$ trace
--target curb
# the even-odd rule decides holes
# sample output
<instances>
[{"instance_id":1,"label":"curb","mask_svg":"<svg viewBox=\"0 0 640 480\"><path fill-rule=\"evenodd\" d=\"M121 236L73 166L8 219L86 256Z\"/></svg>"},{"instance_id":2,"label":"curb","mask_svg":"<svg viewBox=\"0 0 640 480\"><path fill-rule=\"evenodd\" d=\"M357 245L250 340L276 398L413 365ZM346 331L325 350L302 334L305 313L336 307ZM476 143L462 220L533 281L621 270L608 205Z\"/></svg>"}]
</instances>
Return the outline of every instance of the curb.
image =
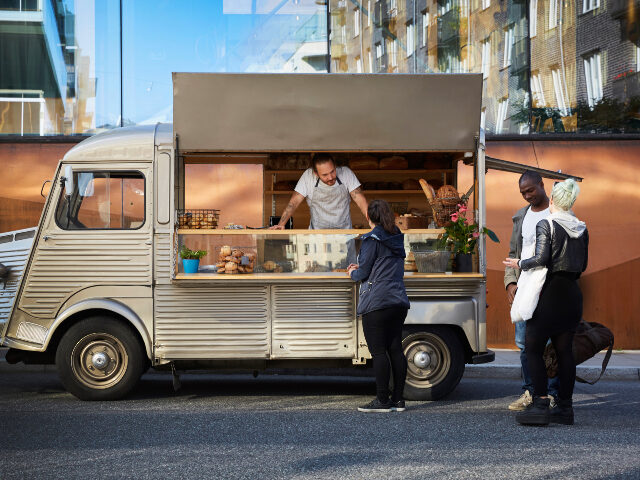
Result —
<instances>
[{"instance_id":1,"label":"curb","mask_svg":"<svg viewBox=\"0 0 640 480\"><path fill-rule=\"evenodd\" d=\"M466 365L464 377L470 378L520 379L520 366L505 364L483 364L481 365ZM0 358L0 373L21 373L58 374L55 365L26 365L22 363L8 364L4 358ZM623 367L609 366L605 372L602 378L608 380L640 380L640 368L634 367ZM600 373L602 367L577 366L576 375L586 379L595 379ZM295 370L297 371L288 371L287 374L295 374L308 376L329 375L336 375L336 369L325 372L319 371L307 372ZM348 372L342 369L337 375L344 376L371 376L363 372ZM149 370L148 374L169 374L169 372Z\"/></svg>"},{"instance_id":2,"label":"curb","mask_svg":"<svg viewBox=\"0 0 640 480\"><path fill-rule=\"evenodd\" d=\"M521 379L521 366L502 364L485 364L483 365L467 365L465 369L464 377L471 378L504 378ZM640 380L640 368L636 367L624 367L608 366L601 379L612 380ZM597 378L600 374L601 370L601 366L576 366L576 375L585 379L590 380Z\"/></svg>"}]
</instances>

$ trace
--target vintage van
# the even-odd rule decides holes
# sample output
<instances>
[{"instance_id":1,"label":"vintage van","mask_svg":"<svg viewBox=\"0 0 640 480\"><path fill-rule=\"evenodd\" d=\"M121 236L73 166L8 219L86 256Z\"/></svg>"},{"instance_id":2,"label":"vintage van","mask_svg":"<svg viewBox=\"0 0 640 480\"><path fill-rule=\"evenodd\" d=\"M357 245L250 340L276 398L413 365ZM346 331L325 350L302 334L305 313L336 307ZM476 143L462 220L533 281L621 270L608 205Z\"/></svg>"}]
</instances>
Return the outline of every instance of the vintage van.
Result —
<instances>
[{"instance_id":1,"label":"vintage van","mask_svg":"<svg viewBox=\"0 0 640 480\"><path fill-rule=\"evenodd\" d=\"M337 161L348 164L363 154L374 161L393 156L404 158L407 163L393 169L353 168L369 199L377 197L412 207L428 207L422 190L397 188L404 180L420 178L457 187L457 162L473 165L473 192L469 203L480 226L485 224L484 174L489 166L521 172L524 167L485 158L480 126L482 75L328 75L174 74L174 123L115 129L82 141L60 160L37 228L0 235L0 261L11 269L0 298L0 344L8 348L7 362L55 363L66 390L85 400L117 399L131 391L147 368L185 369L365 368L370 357L356 310L359 290L343 271L350 250L364 230L310 230L304 205L296 215L296 230L222 229L216 213L198 226L188 222L198 213L184 208L189 192L189 165L252 164L262 167L262 226L282 209L291 192L273 187L280 181L295 181L304 170L310 152L333 152ZM483 363L495 359L486 346L486 266L484 240L478 244L472 273L406 271L405 284L412 304L405 324L403 347L409 364L405 393L407 399L437 399L451 392L461 380L466 363ZM204 266L195 274L185 274L177 250L184 244L206 248L214 264L227 246L238 250L253 263L243 274L227 275ZM443 233L442 228L406 229L406 251L419 250Z\"/></svg>"}]
</instances>

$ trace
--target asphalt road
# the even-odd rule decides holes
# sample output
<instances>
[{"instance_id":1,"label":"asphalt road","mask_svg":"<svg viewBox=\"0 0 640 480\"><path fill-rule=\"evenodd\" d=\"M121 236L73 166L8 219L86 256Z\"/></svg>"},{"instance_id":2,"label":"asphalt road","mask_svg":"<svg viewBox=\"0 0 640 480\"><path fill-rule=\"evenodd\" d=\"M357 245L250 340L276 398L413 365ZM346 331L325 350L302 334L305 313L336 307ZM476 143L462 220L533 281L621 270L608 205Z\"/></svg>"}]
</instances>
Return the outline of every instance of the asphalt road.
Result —
<instances>
[{"instance_id":1,"label":"asphalt road","mask_svg":"<svg viewBox=\"0 0 640 480\"><path fill-rule=\"evenodd\" d=\"M640 381L602 381L594 386L576 386L576 426L524 427L517 425L506 406L520 387L517 380L465 378L450 398L436 402L409 402L406 413L366 414L354 410L374 395L374 382L369 378L239 376L183 375L183 389L177 394L172 393L170 376L146 375L136 393L127 400L99 403L81 402L65 392L53 374L0 373L0 478L207 478L211 479L350 478L412 478L571 479L640 478Z\"/></svg>"}]
</instances>

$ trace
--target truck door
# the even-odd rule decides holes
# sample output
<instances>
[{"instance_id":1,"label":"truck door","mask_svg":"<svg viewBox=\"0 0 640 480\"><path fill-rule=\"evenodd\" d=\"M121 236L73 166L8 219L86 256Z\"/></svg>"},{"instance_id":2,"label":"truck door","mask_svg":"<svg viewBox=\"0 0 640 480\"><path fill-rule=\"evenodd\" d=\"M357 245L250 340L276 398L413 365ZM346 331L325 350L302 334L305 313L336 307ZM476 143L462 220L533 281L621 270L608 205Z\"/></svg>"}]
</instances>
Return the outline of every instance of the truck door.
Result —
<instances>
[{"instance_id":1,"label":"truck door","mask_svg":"<svg viewBox=\"0 0 640 480\"><path fill-rule=\"evenodd\" d=\"M29 315L43 320L55 318L61 308L74 294L93 286L150 286L152 281L152 250L151 167L148 163L118 163L117 169L105 164L72 165L72 178L59 180L51 191L52 199L41 230L19 301L18 308ZM61 176L68 175L63 167Z\"/></svg>"}]
</instances>

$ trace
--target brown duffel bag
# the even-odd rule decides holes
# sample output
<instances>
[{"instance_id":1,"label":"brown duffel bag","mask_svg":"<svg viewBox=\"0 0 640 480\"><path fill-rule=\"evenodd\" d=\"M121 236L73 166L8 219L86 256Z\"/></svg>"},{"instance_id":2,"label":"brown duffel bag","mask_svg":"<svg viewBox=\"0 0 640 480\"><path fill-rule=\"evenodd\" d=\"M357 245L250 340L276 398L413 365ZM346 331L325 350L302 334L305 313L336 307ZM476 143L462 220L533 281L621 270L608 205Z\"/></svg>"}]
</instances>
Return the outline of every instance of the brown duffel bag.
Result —
<instances>
[{"instance_id":1,"label":"brown duffel bag","mask_svg":"<svg viewBox=\"0 0 640 480\"><path fill-rule=\"evenodd\" d=\"M580 364L592 357L603 349L607 349L600 374L594 381L588 381L580 377L576 376L576 381L593 385L601 378L605 371L612 353L614 341L614 336L610 329L603 325L595 322L588 322L581 320L577 327L574 337L573 344L573 354L576 366ZM553 346L550 342L545 348L544 355L544 359L548 377L553 378L557 376L558 366L556 353Z\"/></svg>"}]
</instances>

